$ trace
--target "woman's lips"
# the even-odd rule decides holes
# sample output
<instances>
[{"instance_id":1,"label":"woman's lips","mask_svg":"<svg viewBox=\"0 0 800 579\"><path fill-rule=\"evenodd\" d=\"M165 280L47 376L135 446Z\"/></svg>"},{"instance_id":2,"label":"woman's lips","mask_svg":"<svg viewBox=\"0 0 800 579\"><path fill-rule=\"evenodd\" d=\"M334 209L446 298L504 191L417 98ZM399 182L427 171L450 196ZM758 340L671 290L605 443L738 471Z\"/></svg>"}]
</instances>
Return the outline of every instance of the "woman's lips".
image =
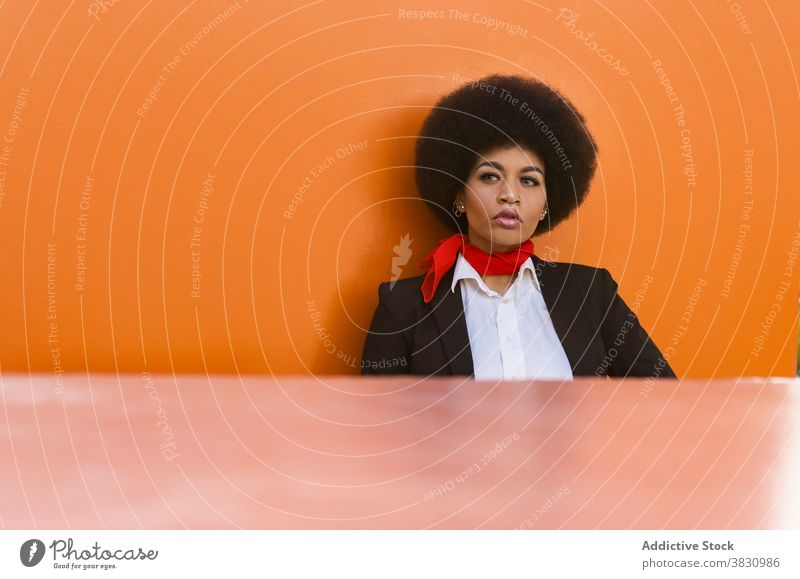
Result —
<instances>
[{"instance_id":1,"label":"woman's lips","mask_svg":"<svg viewBox=\"0 0 800 579\"><path fill-rule=\"evenodd\" d=\"M520 224L520 220L515 218L503 216L497 216L494 220L498 225L504 228L509 229L514 229L518 228Z\"/></svg>"}]
</instances>

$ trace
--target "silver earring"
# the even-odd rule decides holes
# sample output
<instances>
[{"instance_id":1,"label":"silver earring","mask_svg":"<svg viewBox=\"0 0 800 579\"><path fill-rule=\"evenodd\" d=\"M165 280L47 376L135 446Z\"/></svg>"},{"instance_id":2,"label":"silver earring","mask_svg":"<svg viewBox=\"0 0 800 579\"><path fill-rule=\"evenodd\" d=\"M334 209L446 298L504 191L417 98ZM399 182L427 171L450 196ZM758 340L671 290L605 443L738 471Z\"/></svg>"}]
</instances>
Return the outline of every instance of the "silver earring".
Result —
<instances>
[{"instance_id":1,"label":"silver earring","mask_svg":"<svg viewBox=\"0 0 800 579\"><path fill-rule=\"evenodd\" d=\"M464 211L464 205L458 205L457 201L453 201L453 212L456 217L460 217L463 215Z\"/></svg>"},{"instance_id":2,"label":"silver earring","mask_svg":"<svg viewBox=\"0 0 800 579\"><path fill-rule=\"evenodd\" d=\"M544 209L542 213L540 215L540 220L544 219L544 218L547 213L547 209Z\"/></svg>"}]
</instances>

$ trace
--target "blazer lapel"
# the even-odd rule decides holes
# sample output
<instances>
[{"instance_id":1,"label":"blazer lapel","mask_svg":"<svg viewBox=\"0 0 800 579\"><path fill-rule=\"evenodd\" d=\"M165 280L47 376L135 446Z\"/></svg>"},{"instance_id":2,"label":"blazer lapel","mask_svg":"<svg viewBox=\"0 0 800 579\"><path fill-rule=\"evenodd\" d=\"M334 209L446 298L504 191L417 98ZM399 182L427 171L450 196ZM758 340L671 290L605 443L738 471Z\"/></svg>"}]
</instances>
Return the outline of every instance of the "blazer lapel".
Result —
<instances>
[{"instance_id":1,"label":"blazer lapel","mask_svg":"<svg viewBox=\"0 0 800 579\"><path fill-rule=\"evenodd\" d=\"M572 368L573 375L583 375L592 373L591 364L586 352L587 339L584 333L584 326L578 321L578 313L575 309L576 300L574 294L574 289L564 274L564 267L570 267L564 264L551 265L534 255L531 257L537 277L539 281L543 297L551 318L554 328Z\"/></svg>"},{"instance_id":2,"label":"blazer lapel","mask_svg":"<svg viewBox=\"0 0 800 579\"><path fill-rule=\"evenodd\" d=\"M438 326L442 344L449 363L451 375L474 375L474 369L463 303L459 287L453 292L451 288L455 267L453 266L443 277L437 287L433 298L430 303L434 317Z\"/></svg>"}]
</instances>

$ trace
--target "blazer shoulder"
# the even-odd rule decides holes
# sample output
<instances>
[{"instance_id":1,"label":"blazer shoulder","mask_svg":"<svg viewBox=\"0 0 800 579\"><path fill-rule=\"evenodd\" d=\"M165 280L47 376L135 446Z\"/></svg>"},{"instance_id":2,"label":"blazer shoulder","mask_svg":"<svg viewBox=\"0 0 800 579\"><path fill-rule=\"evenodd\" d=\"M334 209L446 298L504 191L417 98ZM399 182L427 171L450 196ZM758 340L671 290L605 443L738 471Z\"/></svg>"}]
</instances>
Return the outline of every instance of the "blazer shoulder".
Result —
<instances>
[{"instance_id":1,"label":"blazer shoulder","mask_svg":"<svg viewBox=\"0 0 800 579\"><path fill-rule=\"evenodd\" d=\"M378 293L379 301L395 315L399 318L404 318L415 310L422 302L422 295L421 288L425 275L420 275L412 277L402 278L396 280L380 282L378 288Z\"/></svg>"},{"instance_id":2,"label":"blazer shoulder","mask_svg":"<svg viewBox=\"0 0 800 579\"><path fill-rule=\"evenodd\" d=\"M613 285L613 279L609 271L605 268L574 262L553 261L549 262L541 260L541 264L536 266L554 272L554 274L544 274L557 280L555 283L579 297L588 296L594 309L600 309ZM541 280L543 275L538 274Z\"/></svg>"},{"instance_id":3,"label":"blazer shoulder","mask_svg":"<svg viewBox=\"0 0 800 579\"><path fill-rule=\"evenodd\" d=\"M379 289L387 292L395 295L395 291L400 296L406 297L415 292L421 295L421 287L426 274L422 275L396 279L398 280L384 281L379 283Z\"/></svg>"}]
</instances>

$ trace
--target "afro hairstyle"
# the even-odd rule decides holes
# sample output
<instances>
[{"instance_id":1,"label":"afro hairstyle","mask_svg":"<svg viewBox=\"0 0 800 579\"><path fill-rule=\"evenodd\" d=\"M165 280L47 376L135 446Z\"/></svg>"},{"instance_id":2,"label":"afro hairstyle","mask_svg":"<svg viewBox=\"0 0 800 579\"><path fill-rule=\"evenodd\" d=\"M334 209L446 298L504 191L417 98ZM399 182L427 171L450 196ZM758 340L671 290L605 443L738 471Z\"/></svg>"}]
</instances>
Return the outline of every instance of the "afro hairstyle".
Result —
<instances>
[{"instance_id":1,"label":"afro hairstyle","mask_svg":"<svg viewBox=\"0 0 800 579\"><path fill-rule=\"evenodd\" d=\"M452 210L456 194L462 190L476 161L494 149L520 146L536 153L544 161L548 216L535 231L537 235L551 230L568 217L584 200L596 168L597 146L586 125L584 118L567 99L550 86L531 78L495 74L463 85L440 99L425 120L416 142L415 179L420 195L448 229L455 232L467 233L466 213L457 218Z\"/></svg>"}]
</instances>

